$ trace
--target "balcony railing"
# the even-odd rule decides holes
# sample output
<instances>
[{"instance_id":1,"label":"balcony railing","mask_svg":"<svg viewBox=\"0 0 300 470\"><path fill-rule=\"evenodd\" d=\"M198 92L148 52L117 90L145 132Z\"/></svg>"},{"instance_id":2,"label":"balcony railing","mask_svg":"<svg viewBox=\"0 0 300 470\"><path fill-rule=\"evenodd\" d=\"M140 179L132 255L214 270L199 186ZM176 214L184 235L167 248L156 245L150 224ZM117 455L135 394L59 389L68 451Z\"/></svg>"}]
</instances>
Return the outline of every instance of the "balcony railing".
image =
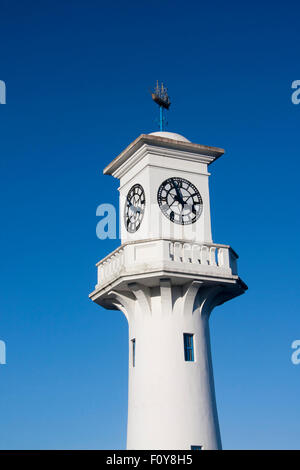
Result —
<instances>
[{"instance_id":1,"label":"balcony railing","mask_svg":"<svg viewBox=\"0 0 300 470\"><path fill-rule=\"evenodd\" d=\"M159 269L177 272L185 272L199 274L208 274L220 276L226 275L228 276L237 275L237 265L236 261L238 256L229 245L188 243L179 241L160 239L148 240L125 243L98 263L97 262L98 272L98 288L110 282L119 276L126 275L140 274L154 271Z\"/></svg>"}]
</instances>

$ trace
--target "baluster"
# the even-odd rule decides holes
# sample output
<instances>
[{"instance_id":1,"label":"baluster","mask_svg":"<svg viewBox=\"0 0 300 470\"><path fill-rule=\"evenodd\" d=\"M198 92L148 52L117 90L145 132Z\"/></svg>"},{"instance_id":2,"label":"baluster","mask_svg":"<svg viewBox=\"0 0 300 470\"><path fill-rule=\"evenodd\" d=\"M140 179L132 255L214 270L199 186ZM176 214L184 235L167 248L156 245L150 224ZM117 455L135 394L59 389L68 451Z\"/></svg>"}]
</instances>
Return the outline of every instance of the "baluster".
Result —
<instances>
[{"instance_id":1,"label":"baluster","mask_svg":"<svg viewBox=\"0 0 300 470\"><path fill-rule=\"evenodd\" d=\"M104 279L104 275L103 264L102 264L98 266L98 284L100 284Z\"/></svg>"},{"instance_id":2,"label":"baluster","mask_svg":"<svg viewBox=\"0 0 300 470\"><path fill-rule=\"evenodd\" d=\"M169 256L170 260L174 261L175 258L174 251L175 253L174 244L173 242L169 242Z\"/></svg>"},{"instance_id":3,"label":"baluster","mask_svg":"<svg viewBox=\"0 0 300 470\"><path fill-rule=\"evenodd\" d=\"M187 263L191 263L192 261L192 254L191 245L188 243L184 243L183 246L183 262Z\"/></svg>"},{"instance_id":4,"label":"baluster","mask_svg":"<svg viewBox=\"0 0 300 470\"><path fill-rule=\"evenodd\" d=\"M102 264L103 274L103 280L106 280L107 278L107 264L105 260Z\"/></svg>"},{"instance_id":5,"label":"baluster","mask_svg":"<svg viewBox=\"0 0 300 470\"><path fill-rule=\"evenodd\" d=\"M201 264L200 246L198 245L193 245L192 250L192 263L197 264Z\"/></svg>"},{"instance_id":6,"label":"baluster","mask_svg":"<svg viewBox=\"0 0 300 470\"><path fill-rule=\"evenodd\" d=\"M219 248L218 253L219 266L225 268L229 268L229 258L228 249L226 248Z\"/></svg>"},{"instance_id":7,"label":"baluster","mask_svg":"<svg viewBox=\"0 0 300 470\"><path fill-rule=\"evenodd\" d=\"M209 263L209 260L208 247L206 246L202 246L201 249L201 264L206 265L210 264Z\"/></svg>"},{"instance_id":8,"label":"baluster","mask_svg":"<svg viewBox=\"0 0 300 470\"><path fill-rule=\"evenodd\" d=\"M111 258L111 275L113 276L115 274L116 268L116 255L114 254Z\"/></svg>"},{"instance_id":9,"label":"baluster","mask_svg":"<svg viewBox=\"0 0 300 470\"><path fill-rule=\"evenodd\" d=\"M119 267L120 271L123 269L124 263L124 252L123 247L120 251L119 263Z\"/></svg>"},{"instance_id":10,"label":"baluster","mask_svg":"<svg viewBox=\"0 0 300 470\"><path fill-rule=\"evenodd\" d=\"M212 246L211 245L209 252L210 250L210 255L209 264L212 266L217 266L216 259L216 247Z\"/></svg>"},{"instance_id":11,"label":"baluster","mask_svg":"<svg viewBox=\"0 0 300 470\"><path fill-rule=\"evenodd\" d=\"M107 261L107 277L110 278L112 274L112 257L110 257Z\"/></svg>"},{"instance_id":12,"label":"baluster","mask_svg":"<svg viewBox=\"0 0 300 470\"><path fill-rule=\"evenodd\" d=\"M116 274L118 272L119 268L119 253L116 253L114 257L115 258L114 263L114 274Z\"/></svg>"},{"instance_id":13,"label":"baluster","mask_svg":"<svg viewBox=\"0 0 300 470\"><path fill-rule=\"evenodd\" d=\"M181 262L182 260L181 252L182 250L182 244L179 242L174 242L174 261Z\"/></svg>"}]
</instances>

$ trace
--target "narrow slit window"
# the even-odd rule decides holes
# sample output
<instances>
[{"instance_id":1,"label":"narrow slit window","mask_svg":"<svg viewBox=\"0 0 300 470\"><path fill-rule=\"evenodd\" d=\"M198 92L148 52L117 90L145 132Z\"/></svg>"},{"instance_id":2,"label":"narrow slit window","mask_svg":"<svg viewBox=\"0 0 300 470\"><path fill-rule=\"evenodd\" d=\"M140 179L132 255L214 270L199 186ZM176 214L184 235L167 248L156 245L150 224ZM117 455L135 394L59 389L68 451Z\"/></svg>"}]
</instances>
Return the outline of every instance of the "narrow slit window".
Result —
<instances>
[{"instance_id":1,"label":"narrow slit window","mask_svg":"<svg viewBox=\"0 0 300 470\"><path fill-rule=\"evenodd\" d=\"M135 367L135 356L136 346L136 342L135 338L131 340L132 346L132 366Z\"/></svg>"},{"instance_id":2,"label":"narrow slit window","mask_svg":"<svg viewBox=\"0 0 300 470\"><path fill-rule=\"evenodd\" d=\"M184 353L185 361L194 361L194 353L193 334L184 333Z\"/></svg>"},{"instance_id":3,"label":"narrow slit window","mask_svg":"<svg viewBox=\"0 0 300 470\"><path fill-rule=\"evenodd\" d=\"M202 450L202 446L191 446L191 450Z\"/></svg>"}]
</instances>

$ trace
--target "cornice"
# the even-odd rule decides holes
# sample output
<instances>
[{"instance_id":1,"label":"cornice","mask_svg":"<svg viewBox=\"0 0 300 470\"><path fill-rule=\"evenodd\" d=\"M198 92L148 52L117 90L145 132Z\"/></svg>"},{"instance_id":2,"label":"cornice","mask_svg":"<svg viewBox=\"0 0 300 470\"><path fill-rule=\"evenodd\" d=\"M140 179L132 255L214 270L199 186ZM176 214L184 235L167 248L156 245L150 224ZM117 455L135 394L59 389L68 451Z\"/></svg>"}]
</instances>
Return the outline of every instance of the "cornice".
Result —
<instances>
[{"instance_id":1,"label":"cornice","mask_svg":"<svg viewBox=\"0 0 300 470\"><path fill-rule=\"evenodd\" d=\"M224 150L219 148L184 142L157 136L142 134L134 141L105 168L103 173L112 175L117 178L121 177L141 160L145 155L158 155L164 157L168 157L205 164L209 165L222 155L224 154Z\"/></svg>"}]
</instances>

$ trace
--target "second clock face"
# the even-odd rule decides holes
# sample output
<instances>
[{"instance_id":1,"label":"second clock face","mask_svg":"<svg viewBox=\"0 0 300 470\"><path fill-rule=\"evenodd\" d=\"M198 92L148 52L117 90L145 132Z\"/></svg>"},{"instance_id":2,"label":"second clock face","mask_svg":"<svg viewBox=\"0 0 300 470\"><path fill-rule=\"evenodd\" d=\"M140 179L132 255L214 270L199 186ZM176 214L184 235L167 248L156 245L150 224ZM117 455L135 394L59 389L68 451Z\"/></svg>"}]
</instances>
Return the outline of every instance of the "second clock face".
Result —
<instances>
[{"instance_id":1,"label":"second clock face","mask_svg":"<svg viewBox=\"0 0 300 470\"><path fill-rule=\"evenodd\" d=\"M203 203L201 196L197 188L192 183L185 179L177 177L173 177L164 181L159 188L157 196L158 203L164 215L173 222L178 224L185 225L191 224L197 221L202 213Z\"/></svg>"},{"instance_id":2,"label":"second clock face","mask_svg":"<svg viewBox=\"0 0 300 470\"><path fill-rule=\"evenodd\" d=\"M128 232L132 233L136 232L139 228L141 224L143 218L145 207L145 194L142 186L138 184L134 184L128 192L125 204L124 216L124 220L125 226Z\"/></svg>"}]
</instances>

